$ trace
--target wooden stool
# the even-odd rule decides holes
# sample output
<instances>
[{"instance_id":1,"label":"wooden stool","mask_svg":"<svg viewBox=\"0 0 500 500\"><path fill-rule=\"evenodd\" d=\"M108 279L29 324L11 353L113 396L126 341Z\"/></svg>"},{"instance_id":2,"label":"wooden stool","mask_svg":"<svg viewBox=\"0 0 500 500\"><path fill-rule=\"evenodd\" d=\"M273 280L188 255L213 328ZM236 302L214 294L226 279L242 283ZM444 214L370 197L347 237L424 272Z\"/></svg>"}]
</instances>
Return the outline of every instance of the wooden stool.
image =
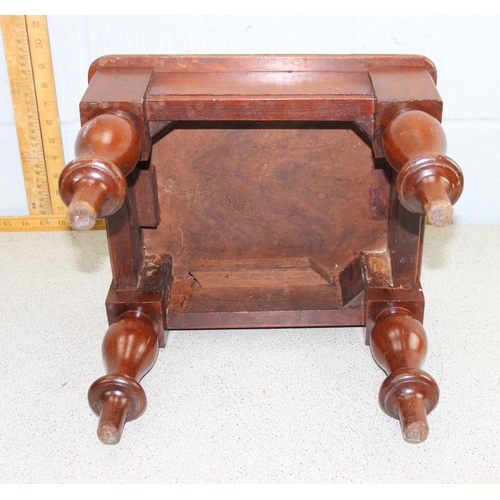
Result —
<instances>
[{"instance_id":1,"label":"wooden stool","mask_svg":"<svg viewBox=\"0 0 500 500\"><path fill-rule=\"evenodd\" d=\"M330 326L366 326L366 340L376 361L388 375L380 390L380 403L385 412L400 420L404 439L421 443L428 435L427 415L438 403L438 384L421 368L426 352L426 335L422 325L424 305L420 276L425 215L435 227L451 223L453 208L463 189L463 176L457 164L446 155L446 139L441 125L442 103L435 86L436 69L428 59L416 56L111 56L100 58L90 67L89 86L80 104L82 127L76 142L76 159L69 163L60 177L60 190L73 229L89 230L98 217L106 217L113 278L106 305L110 327L104 339L103 353L108 374L96 381L89 390L90 407L100 416L98 436L105 443L119 442L125 422L141 416L147 400L139 381L155 362L159 347L166 346L165 331L176 329Z\"/></svg>"}]
</instances>

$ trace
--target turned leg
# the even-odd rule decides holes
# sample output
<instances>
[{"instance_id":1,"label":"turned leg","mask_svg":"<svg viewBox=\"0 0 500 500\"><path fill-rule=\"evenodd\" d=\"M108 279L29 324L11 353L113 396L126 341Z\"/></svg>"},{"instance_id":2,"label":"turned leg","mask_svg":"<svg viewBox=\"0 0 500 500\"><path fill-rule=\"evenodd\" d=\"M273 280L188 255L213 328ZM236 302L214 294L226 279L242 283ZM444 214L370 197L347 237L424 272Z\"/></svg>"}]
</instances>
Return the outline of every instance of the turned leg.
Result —
<instances>
[{"instance_id":1,"label":"turned leg","mask_svg":"<svg viewBox=\"0 0 500 500\"><path fill-rule=\"evenodd\" d=\"M92 228L97 218L109 216L118 210L125 200L127 186L125 178L135 167L139 159L141 150L139 134L130 120L124 116L116 114L102 114L85 123L77 137L75 148L77 158L69 163L62 172L59 181L59 190L64 203L68 206L67 217L72 228L78 230L87 230Z\"/></svg>"},{"instance_id":2,"label":"turned leg","mask_svg":"<svg viewBox=\"0 0 500 500\"><path fill-rule=\"evenodd\" d=\"M432 377L420 368L424 361L427 349L427 342L425 330L420 322L414 318L408 310L401 308L393 308L384 311L378 315L371 333L370 342L371 351L375 360L388 375L381 387L379 394L379 399L382 409L389 415L400 420L403 437L407 442L418 443L424 441L428 434L427 414L431 412L438 402L439 390L437 384Z\"/></svg>"},{"instance_id":3,"label":"turned leg","mask_svg":"<svg viewBox=\"0 0 500 500\"><path fill-rule=\"evenodd\" d=\"M411 110L397 114L388 124L383 135L383 148L385 157L392 168L398 172L397 181L398 198L403 206L411 212L427 216L431 224L441 227L452 223L453 213L452 205L459 199L463 189L463 175L458 165L446 155L446 137L443 129L438 120L423 111Z\"/></svg>"},{"instance_id":4,"label":"turned leg","mask_svg":"<svg viewBox=\"0 0 500 500\"><path fill-rule=\"evenodd\" d=\"M146 407L146 395L139 381L153 366L157 356L159 347L158 337L152 322L148 316L141 312L132 310L121 315L116 322L111 325L104 337L102 352L107 374L94 382L89 390L88 397L91 408L100 418L97 434L100 440L106 444L115 444L119 442L125 423L139 417L144 411Z\"/></svg>"}]
</instances>

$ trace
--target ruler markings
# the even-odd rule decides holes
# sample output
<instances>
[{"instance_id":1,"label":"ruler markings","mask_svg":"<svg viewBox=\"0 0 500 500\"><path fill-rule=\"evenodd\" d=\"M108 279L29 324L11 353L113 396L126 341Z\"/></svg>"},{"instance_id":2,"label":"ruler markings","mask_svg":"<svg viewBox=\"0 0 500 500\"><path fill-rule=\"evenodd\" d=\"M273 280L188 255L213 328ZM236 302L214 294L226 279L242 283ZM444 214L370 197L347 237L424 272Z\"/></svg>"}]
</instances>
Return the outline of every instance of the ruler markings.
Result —
<instances>
[{"instance_id":1,"label":"ruler markings","mask_svg":"<svg viewBox=\"0 0 500 500\"><path fill-rule=\"evenodd\" d=\"M2 16L1 23L8 72L22 166L29 211L31 215L44 214L50 214L51 208L41 134L31 62L31 58L26 25L25 16Z\"/></svg>"},{"instance_id":2,"label":"ruler markings","mask_svg":"<svg viewBox=\"0 0 500 500\"><path fill-rule=\"evenodd\" d=\"M64 215L50 214L51 215L39 216L8 216L0 218L0 232L36 231L58 231L62 230L73 231L66 218ZM92 230L105 229L106 225L104 219L98 219Z\"/></svg>"},{"instance_id":3,"label":"ruler markings","mask_svg":"<svg viewBox=\"0 0 500 500\"><path fill-rule=\"evenodd\" d=\"M26 16L26 24L30 49L31 60L37 103L40 128L44 154L46 175L47 178L52 214L65 213L65 206L59 195L58 186L58 180L61 172L64 167L64 159L56 94L47 22L45 16L32 16Z\"/></svg>"},{"instance_id":4,"label":"ruler markings","mask_svg":"<svg viewBox=\"0 0 500 500\"><path fill-rule=\"evenodd\" d=\"M0 20L9 79L24 180L30 216L0 216L0 232L72 230L64 215L66 209L58 193L58 181L60 173L64 167L64 159L48 29L46 16L0 16ZM93 229L105 229L105 222L100 218Z\"/></svg>"}]
</instances>

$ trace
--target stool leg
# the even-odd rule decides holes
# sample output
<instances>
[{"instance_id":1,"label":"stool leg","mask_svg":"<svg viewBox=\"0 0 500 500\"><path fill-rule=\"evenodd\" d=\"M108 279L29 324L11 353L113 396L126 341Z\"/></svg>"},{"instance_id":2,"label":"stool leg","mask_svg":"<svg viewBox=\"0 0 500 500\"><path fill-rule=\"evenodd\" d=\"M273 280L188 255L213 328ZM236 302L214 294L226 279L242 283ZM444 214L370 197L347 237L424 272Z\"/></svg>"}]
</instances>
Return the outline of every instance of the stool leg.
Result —
<instances>
[{"instance_id":1,"label":"stool leg","mask_svg":"<svg viewBox=\"0 0 500 500\"><path fill-rule=\"evenodd\" d=\"M100 440L106 444L115 444L119 442L125 423L140 417L146 408L146 395L139 381L153 366L157 356L159 347L158 338L152 323L147 315L138 311L127 311L119 317L117 321L111 325L104 337L102 351L107 374L94 382L89 390L88 397L91 408L100 418L97 434Z\"/></svg>"},{"instance_id":2,"label":"stool leg","mask_svg":"<svg viewBox=\"0 0 500 500\"><path fill-rule=\"evenodd\" d=\"M59 181L59 192L64 203L68 206L67 217L72 228L76 230L87 230L93 227L98 217L106 217L116 212L125 201L127 185L125 177L134 169L140 157L141 149L139 133L131 120L122 115L110 113L96 116L84 124L77 137L75 148L77 158L71 161L62 171Z\"/></svg>"},{"instance_id":3,"label":"stool leg","mask_svg":"<svg viewBox=\"0 0 500 500\"><path fill-rule=\"evenodd\" d=\"M403 437L407 442L416 443L424 441L428 434L427 414L436 406L439 396L439 390L437 384L432 377L420 368L424 361L427 348L427 340L425 331L421 323L412 316L410 312L402 308L395 308L384 311L378 316L371 334L370 343L371 351L375 360L388 375L381 387L379 394L379 401L383 410L389 415L400 420Z\"/></svg>"},{"instance_id":4,"label":"stool leg","mask_svg":"<svg viewBox=\"0 0 500 500\"><path fill-rule=\"evenodd\" d=\"M389 164L398 172L397 181L398 198L404 207L411 212L426 215L430 223L438 227L446 226L452 222L453 214L453 206L462 194L464 180L461 169L452 159L445 155L446 151L446 138L443 128L438 120L425 112L417 110L408 110L396 115L388 124L384 132L383 139L384 154Z\"/></svg>"}]
</instances>

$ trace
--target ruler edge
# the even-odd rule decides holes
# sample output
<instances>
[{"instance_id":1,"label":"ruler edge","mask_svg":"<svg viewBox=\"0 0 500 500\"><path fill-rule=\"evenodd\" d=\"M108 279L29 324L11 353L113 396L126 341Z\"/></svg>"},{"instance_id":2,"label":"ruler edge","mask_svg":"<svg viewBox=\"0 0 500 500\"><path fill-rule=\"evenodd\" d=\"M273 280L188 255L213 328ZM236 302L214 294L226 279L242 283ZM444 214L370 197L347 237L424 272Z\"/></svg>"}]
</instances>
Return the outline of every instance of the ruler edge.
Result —
<instances>
[{"instance_id":1,"label":"ruler edge","mask_svg":"<svg viewBox=\"0 0 500 500\"><path fill-rule=\"evenodd\" d=\"M31 54L26 23L26 16L22 15L1 15L0 19L7 71L7 75L9 79L9 86L19 153L22 169L28 211L33 215L44 215L44 204L46 205L45 209L52 208L48 183L38 109L35 85L31 61ZM12 74L13 68L10 62L11 56L14 51L9 52L13 47L13 42L8 41L4 30L6 26L13 31L16 21L22 18L24 29L23 39L25 38L29 61L29 74L24 81L28 82L29 90L33 97L37 124L34 125L36 137L36 141L40 140L41 160L43 163L44 177L43 175L37 177L34 166L34 162L31 157L24 154L27 150L31 152L33 148L27 148L21 143L29 141L24 141L24 136L20 139L19 131L27 127L22 127L25 123L20 124L20 118L24 119L26 116L26 106L18 103L13 91L12 90ZM37 187L37 179L44 184L43 191ZM35 197L34 194L43 195L46 199L45 204L40 197ZM17 61L16 57L13 55L12 60ZM14 77L19 76L14 73ZM32 207L34 203L36 208Z\"/></svg>"},{"instance_id":2,"label":"ruler edge","mask_svg":"<svg viewBox=\"0 0 500 500\"><path fill-rule=\"evenodd\" d=\"M19 136L19 117L26 118L25 107L19 113L19 105L17 113L12 90L10 58L16 62L16 57L11 53L8 57L6 38L2 29L5 62L7 71L10 98L13 109L15 127L18 145L19 156L23 175L24 187L29 215L4 215L0 216L0 232L24 231L29 232L35 231L72 230L63 226L56 227L23 228L16 226L22 222L32 222L52 219L59 220L64 219L65 207L58 193L58 179L54 181L56 172L64 167L64 153L57 97L48 23L46 15L0 15L0 27L6 25L15 26L16 20L23 25L23 40L26 44L29 60L29 90L34 99L37 120L36 131L37 137L40 141L41 156L43 161L43 193L37 185L37 175L35 171L34 163L31 159L28 166L22 156L26 149L21 147ZM61 160L55 168L50 168L51 162L47 160L48 153L45 143L47 135L40 113L40 97L37 82L40 86L42 82L38 81L33 65L34 61L29 23L30 19L40 21L43 34L47 40L47 45L44 49L48 65L49 89L54 98L55 110L53 114L57 122L55 129L56 148L60 151ZM9 221L15 221L16 229L7 229L3 223ZM97 223L93 229L104 229L105 224ZM31 208L34 201L41 208L37 209ZM45 203L39 200L46 199ZM49 174L53 177L51 181Z\"/></svg>"},{"instance_id":3,"label":"ruler edge","mask_svg":"<svg viewBox=\"0 0 500 500\"><path fill-rule=\"evenodd\" d=\"M0 233L15 232L34 232L71 231L75 231L69 224L65 215L57 214L49 214L45 215L13 216L0 216ZM96 231L106 229L106 222L104 218L99 218L94 226L90 231ZM56 224L52 225L52 222L59 222L64 220L64 224L60 225ZM31 225L37 223L41 224L36 226ZM14 224L12 225L7 225L7 223ZM26 224L24 227L22 223Z\"/></svg>"},{"instance_id":4,"label":"ruler edge","mask_svg":"<svg viewBox=\"0 0 500 500\"><path fill-rule=\"evenodd\" d=\"M45 169L52 213L51 215L58 214L64 214L66 208L59 194L58 181L61 172L65 165L64 154L57 96L50 40L50 35L47 17L46 15L25 15L26 32L30 46L30 56L37 106L40 130L43 149ZM39 87L43 84L39 80L39 76L38 71L34 68L34 64L39 59L34 55L32 47L34 31L35 28L28 23L35 20L40 21L43 34L47 40L47 46L44 50L45 62L49 67L47 74L50 80L48 90L41 95ZM46 143L49 139L48 129L43 122L41 112L40 99L49 92L53 94L55 107L52 113L57 125L54 129L56 133L55 142L55 147L58 149L61 156L61 161L57 165L49 159L49 153ZM57 173L57 181L53 176Z\"/></svg>"}]
</instances>

